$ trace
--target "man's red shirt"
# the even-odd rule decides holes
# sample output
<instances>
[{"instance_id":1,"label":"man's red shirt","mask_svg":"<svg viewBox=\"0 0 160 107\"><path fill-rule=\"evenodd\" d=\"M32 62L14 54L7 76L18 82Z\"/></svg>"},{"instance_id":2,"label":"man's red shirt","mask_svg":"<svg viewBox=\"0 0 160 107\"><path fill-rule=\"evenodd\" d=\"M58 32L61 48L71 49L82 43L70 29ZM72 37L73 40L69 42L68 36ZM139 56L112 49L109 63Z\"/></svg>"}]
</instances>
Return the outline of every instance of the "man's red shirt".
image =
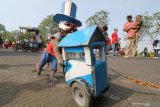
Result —
<instances>
[{"instance_id":1,"label":"man's red shirt","mask_svg":"<svg viewBox=\"0 0 160 107\"><path fill-rule=\"evenodd\" d=\"M112 44L116 44L114 43L118 42L118 37L117 33L113 33L112 36Z\"/></svg>"}]
</instances>

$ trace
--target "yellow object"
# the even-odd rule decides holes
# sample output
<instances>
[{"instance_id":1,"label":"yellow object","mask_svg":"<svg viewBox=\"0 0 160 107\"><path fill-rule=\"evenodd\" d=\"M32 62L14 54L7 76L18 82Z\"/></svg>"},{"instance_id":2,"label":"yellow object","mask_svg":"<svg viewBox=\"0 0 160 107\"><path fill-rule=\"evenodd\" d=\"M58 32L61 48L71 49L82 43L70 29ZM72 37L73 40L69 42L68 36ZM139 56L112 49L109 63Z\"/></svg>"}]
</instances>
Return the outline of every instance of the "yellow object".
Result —
<instances>
[{"instance_id":1,"label":"yellow object","mask_svg":"<svg viewBox=\"0 0 160 107\"><path fill-rule=\"evenodd\" d=\"M160 85L153 84L149 82L145 82L141 80L137 80L132 77L128 77L128 81L129 80L136 83L140 85L148 86L153 88L157 88L160 89Z\"/></svg>"}]
</instances>

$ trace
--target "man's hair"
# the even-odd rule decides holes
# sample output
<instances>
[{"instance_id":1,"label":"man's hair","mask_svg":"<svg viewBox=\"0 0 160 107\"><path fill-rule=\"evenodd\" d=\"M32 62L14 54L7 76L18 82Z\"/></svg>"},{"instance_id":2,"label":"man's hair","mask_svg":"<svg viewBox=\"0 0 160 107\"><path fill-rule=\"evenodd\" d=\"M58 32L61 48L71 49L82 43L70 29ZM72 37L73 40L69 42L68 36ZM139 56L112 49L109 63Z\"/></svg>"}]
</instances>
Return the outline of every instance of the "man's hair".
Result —
<instances>
[{"instance_id":1,"label":"man's hair","mask_svg":"<svg viewBox=\"0 0 160 107\"><path fill-rule=\"evenodd\" d=\"M132 15L128 15L127 18L132 18Z\"/></svg>"},{"instance_id":2,"label":"man's hair","mask_svg":"<svg viewBox=\"0 0 160 107\"><path fill-rule=\"evenodd\" d=\"M106 26L102 26L102 29L105 31L109 30L107 29L109 28L105 25Z\"/></svg>"},{"instance_id":3,"label":"man's hair","mask_svg":"<svg viewBox=\"0 0 160 107\"><path fill-rule=\"evenodd\" d=\"M138 17L142 17L142 15L137 15Z\"/></svg>"},{"instance_id":4,"label":"man's hair","mask_svg":"<svg viewBox=\"0 0 160 107\"><path fill-rule=\"evenodd\" d=\"M108 33L106 32L103 34L108 37Z\"/></svg>"},{"instance_id":5,"label":"man's hair","mask_svg":"<svg viewBox=\"0 0 160 107\"><path fill-rule=\"evenodd\" d=\"M114 31L118 30L117 31L119 30L116 28L115 27Z\"/></svg>"},{"instance_id":6,"label":"man's hair","mask_svg":"<svg viewBox=\"0 0 160 107\"><path fill-rule=\"evenodd\" d=\"M35 31L37 36L39 34L39 30L38 30Z\"/></svg>"}]
</instances>

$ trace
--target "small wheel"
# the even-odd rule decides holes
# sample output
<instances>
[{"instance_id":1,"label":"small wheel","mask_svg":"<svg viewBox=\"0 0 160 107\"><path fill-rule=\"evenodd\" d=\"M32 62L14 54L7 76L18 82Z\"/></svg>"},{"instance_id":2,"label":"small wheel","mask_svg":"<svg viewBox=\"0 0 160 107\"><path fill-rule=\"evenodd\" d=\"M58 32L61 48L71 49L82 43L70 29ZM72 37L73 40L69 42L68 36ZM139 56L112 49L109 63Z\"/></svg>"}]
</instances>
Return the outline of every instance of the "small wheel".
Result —
<instances>
[{"instance_id":1,"label":"small wheel","mask_svg":"<svg viewBox=\"0 0 160 107\"><path fill-rule=\"evenodd\" d=\"M91 105L92 101L90 96L88 95L87 91L84 86L83 86L80 84L76 82L72 84L74 85L71 86L71 91L75 101L77 103L79 107L91 107Z\"/></svg>"}]
</instances>

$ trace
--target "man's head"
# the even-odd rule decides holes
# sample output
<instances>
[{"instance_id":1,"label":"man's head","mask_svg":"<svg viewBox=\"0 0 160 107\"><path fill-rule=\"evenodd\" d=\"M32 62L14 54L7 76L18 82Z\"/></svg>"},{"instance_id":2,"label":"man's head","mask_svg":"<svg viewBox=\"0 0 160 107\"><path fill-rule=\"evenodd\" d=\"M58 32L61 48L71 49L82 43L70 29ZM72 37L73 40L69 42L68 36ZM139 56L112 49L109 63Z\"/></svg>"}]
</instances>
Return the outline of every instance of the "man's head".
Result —
<instances>
[{"instance_id":1,"label":"man's head","mask_svg":"<svg viewBox=\"0 0 160 107\"><path fill-rule=\"evenodd\" d=\"M132 20L132 15L128 15L126 19L127 19L128 22L131 22Z\"/></svg>"},{"instance_id":2,"label":"man's head","mask_svg":"<svg viewBox=\"0 0 160 107\"><path fill-rule=\"evenodd\" d=\"M105 32L104 35L105 39L106 38L108 37L108 33Z\"/></svg>"},{"instance_id":3,"label":"man's head","mask_svg":"<svg viewBox=\"0 0 160 107\"><path fill-rule=\"evenodd\" d=\"M117 27L116 29L115 27L114 32L117 33L118 31Z\"/></svg>"},{"instance_id":4,"label":"man's head","mask_svg":"<svg viewBox=\"0 0 160 107\"><path fill-rule=\"evenodd\" d=\"M101 31L102 32L104 32L108 30L108 27L105 25L100 25L99 28Z\"/></svg>"},{"instance_id":5,"label":"man's head","mask_svg":"<svg viewBox=\"0 0 160 107\"><path fill-rule=\"evenodd\" d=\"M60 21L58 31L64 35L64 36L68 34L69 33L71 33L75 31L76 27L73 23L65 21L61 22Z\"/></svg>"},{"instance_id":6,"label":"man's head","mask_svg":"<svg viewBox=\"0 0 160 107\"><path fill-rule=\"evenodd\" d=\"M37 31L36 29L36 35L40 34L39 33L38 29Z\"/></svg>"}]
</instances>

